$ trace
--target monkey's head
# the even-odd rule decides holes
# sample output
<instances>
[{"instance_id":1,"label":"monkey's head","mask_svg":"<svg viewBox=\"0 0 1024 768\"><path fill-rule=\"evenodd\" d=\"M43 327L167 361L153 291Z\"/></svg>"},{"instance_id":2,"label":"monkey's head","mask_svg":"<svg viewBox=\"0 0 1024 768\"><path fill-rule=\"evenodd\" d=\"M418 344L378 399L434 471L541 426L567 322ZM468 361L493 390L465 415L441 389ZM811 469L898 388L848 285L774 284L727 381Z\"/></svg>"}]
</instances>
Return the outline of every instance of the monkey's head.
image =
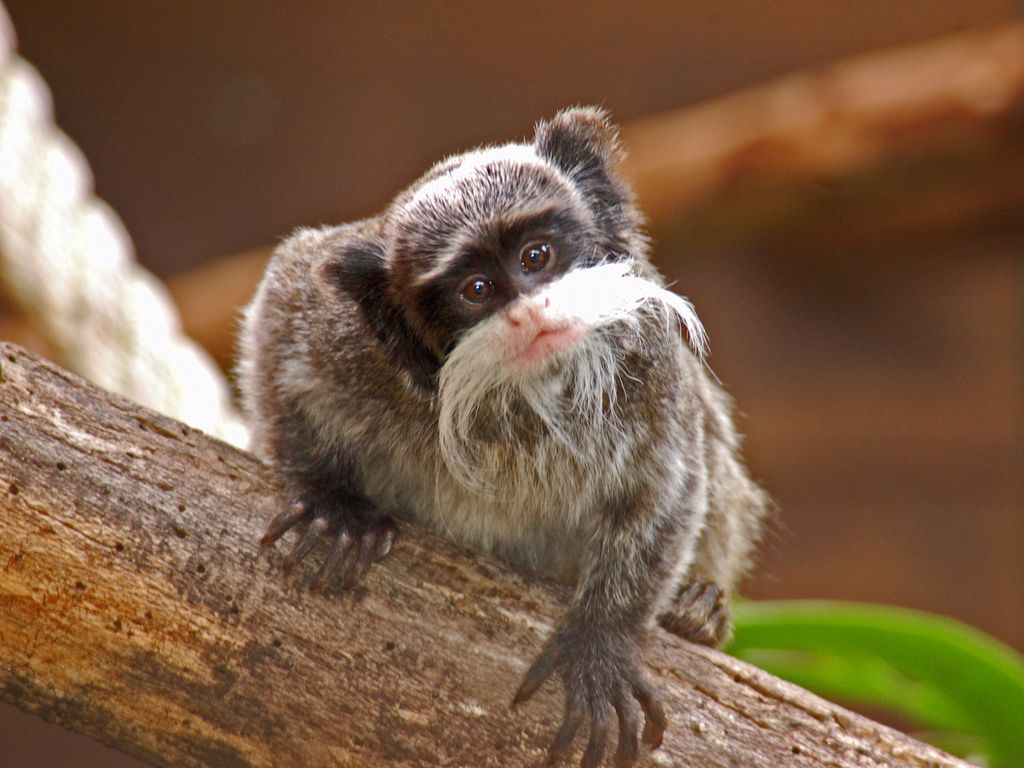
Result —
<instances>
[{"instance_id":1,"label":"monkey's head","mask_svg":"<svg viewBox=\"0 0 1024 768\"><path fill-rule=\"evenodd\" d=\"M639 329L641 316L652 311L680 318L696 351L703 351L703 330L688 302L664 289L646 257L646 242L631 190L617 171L621 154L616 129L601 109L573 108L537 125L533 141L485 148L443 160L396 198L384 215L377 251L387 288L380 298L396 308L392 321L404 325L400 343L391 346L421 373L435 363L439 397L442 447L448 466L466 479L473 435L489 434L491 442L507 442L523 431L508 421L528 415L548 432L566 438L569 411L577 422L599 422L613 393L621 353L616 334Z\"/></svg>"},{"instance_id":2,"label":"monkey's head","mask_svg":"<svg viewBox=\"0 0 1024 768\"><path fill-rule=\"evenodd\" d=\"M628 256L645 247L631 193L615 172L620 152L616 132L604 113L595 109L571 109L539 124L533 142L485 148L442 160L395 200L388 215L388 263L393 291L415 331L442 359L469 330L489 321L511 367L521 369L542 363L547 357L571 344L581 330L539 298L545 289L572 270L604 260Z\"/></svg>"}]
</instances>

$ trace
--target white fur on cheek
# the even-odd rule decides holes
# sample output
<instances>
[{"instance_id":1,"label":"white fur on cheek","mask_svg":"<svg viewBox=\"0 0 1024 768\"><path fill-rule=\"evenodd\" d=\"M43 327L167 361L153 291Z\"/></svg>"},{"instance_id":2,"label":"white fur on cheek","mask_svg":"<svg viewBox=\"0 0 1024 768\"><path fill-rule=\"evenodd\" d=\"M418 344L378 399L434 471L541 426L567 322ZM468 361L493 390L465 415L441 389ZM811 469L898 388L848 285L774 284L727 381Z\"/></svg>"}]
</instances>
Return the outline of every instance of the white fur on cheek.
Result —
<instances>
[{"instance_id":1,"label":"white fur on cheek","mask_svg":"<svg viewBox=\"0 0 1024 768\"><path fill-rule=\"evenodd\" d=\"M464 486L483 496L514 499L530 491L556 488L560 479L547 477L543 470L552 451L579 455L588 441L607 439L607 429L616 430L616 400L622 339L632 333L642 345L644 320L660 319L666 332L677 319L685 326L695 352L702 356L707 345L704 330L689 302L656 284L632 273L633 263L626 261L573 270L524 301L540 302L551 321L585 327L582 338L535 366L524 368L516 364L522 345L509 333L504 311L481 322L460 340L443 365L439 381L439 444L447 469Z\"/></svg>"}]
</instances>

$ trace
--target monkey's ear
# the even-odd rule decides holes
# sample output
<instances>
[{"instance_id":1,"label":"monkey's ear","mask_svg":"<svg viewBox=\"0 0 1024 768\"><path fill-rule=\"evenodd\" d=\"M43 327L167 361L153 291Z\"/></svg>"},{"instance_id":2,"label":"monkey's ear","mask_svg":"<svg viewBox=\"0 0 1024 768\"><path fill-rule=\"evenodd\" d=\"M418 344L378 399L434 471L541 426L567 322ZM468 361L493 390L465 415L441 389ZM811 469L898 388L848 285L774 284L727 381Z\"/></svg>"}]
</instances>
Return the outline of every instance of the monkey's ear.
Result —
<instances>
[{"instance_id":1,"label":"monkey's ear","mask_svg":"<svg viewBox=\"0 0 1024 768\"><path fill-rule=\"evenodd\" d=\"M387 279L387 272L385 262L385 246L377 237L358 237L346 238L344 242L332 249L331 255L321 265L321 274L328 283L346 293L356 301L361 302L365 296L377 294L383 290Z\"/></svg>"},{"instance_id":2,"label":"monkey's ear","mask_svg":"<svg viewBox=\"0 0 1024 768\"><path fill-rule=\"evenodd\" d=\"M633 192L628 182L618 171L617 167L623 156L616 127L605 110L594 107L575 107L560 111L551 119L538 123L535 135L535 148L538 154L563 171L595 212L595 221L604 231L605 240L601 247L609 253L630 253L637 255L644 251L646 242L642 235L643 219L635 205Z\"/></svg>"},{"instance_id":3,"label":"monkey's ear","mask_svg":"<svg viewBox=\"0 0 1024 768\"><path fill-rule=\"evenodd\" d=\"M535 128L535 147L538 153L571 176L586 175L596 172L611 172L622 158L617 128L611 120L607 111L597 107L573 107L559 111L552 119L540 121Z\"/></svg>"},{"instance_id":4,"label":"monkey's ear","mask_svg":"<svg viewBox=\"0 0 1024 768\"><path fill-rule=\"evenodd\" d=\"M346 295L358 305L370 329L392 359L404 368L415 382L426 389L433 390L436 386L436 376L441 363L413 332L389 288L390 275L386 262L386 246L378 237L358 236L345 241L322 265L321 274L330 285Z\"/></svg>"}]
</instances>

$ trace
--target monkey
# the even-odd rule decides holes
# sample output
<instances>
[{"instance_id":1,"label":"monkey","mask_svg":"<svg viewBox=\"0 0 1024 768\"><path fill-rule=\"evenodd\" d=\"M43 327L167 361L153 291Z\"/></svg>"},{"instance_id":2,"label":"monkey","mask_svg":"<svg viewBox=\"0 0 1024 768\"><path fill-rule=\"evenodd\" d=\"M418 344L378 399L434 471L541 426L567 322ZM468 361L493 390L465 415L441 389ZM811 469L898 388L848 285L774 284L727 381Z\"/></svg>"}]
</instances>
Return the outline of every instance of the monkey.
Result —
<instances>
[{"instance_id":1,"label":"monkey","mask_svg":"<svg viewBox=\"0 0 1024 768\"><path fill-rule=\"evenodd\" d=\"M601 765L617 724L616 766L635 765L642 741L652 749L660 745L668 722L657 692L641 669L643 647L656 623L696 642L718 645L729 635L728 599L747 569L769 502L742 462L731 400L706 364L707 335L690 301L669 290L651 261L644 220L620 165L624 155L617 128L603 108L573 106L537 123L532 140L487 146L441 160L395 198L380 215L340 226L300 229L278 247L242 320L238 380L256 451L280 475L287 499L261 539L268 546L294 527L300 534L283 563L291 569L326 538L328 551L309 583L313 589L351 588L394 546L398 520L413 521L448 538L575 587L570 606L519 685L512 705L525 703L552 675L562 679L565 713L547 753L552 764L569 754L579 729L590 726L580 766Z\"/></svg>"}]
</instances>

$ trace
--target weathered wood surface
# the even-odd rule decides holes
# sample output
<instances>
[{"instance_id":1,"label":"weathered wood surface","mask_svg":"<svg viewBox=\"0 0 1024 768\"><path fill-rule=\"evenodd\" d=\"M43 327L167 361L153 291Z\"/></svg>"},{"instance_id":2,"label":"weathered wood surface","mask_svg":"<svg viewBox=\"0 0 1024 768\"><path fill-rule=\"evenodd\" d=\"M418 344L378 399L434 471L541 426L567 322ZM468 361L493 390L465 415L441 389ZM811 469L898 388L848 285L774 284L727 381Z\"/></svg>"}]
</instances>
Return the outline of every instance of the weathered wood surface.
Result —
<instances>
[{"instance_id":1,"label":"weathered wood surface","mask_svg":"<svg viewBox=\"0 0 1024 768\"><path fill-rule=\"evenodd\" d=\"M0 344L0 698L161 766L508 766L537 764L559 720L560 692L553 685L515 714L508 704L524 670L558 617L565 593L484 557L474 556L405 525L395 552L353 593L315 594L302 586L312 567L285 577L278 551L261 552L255 542L279 501L272 477L255 458L93 387L14 345ZM699 766L963 766L953 758L716 652L658 633L647 656L671 720L665 743L647 764Z\"/></svg>"}]
</instances>

